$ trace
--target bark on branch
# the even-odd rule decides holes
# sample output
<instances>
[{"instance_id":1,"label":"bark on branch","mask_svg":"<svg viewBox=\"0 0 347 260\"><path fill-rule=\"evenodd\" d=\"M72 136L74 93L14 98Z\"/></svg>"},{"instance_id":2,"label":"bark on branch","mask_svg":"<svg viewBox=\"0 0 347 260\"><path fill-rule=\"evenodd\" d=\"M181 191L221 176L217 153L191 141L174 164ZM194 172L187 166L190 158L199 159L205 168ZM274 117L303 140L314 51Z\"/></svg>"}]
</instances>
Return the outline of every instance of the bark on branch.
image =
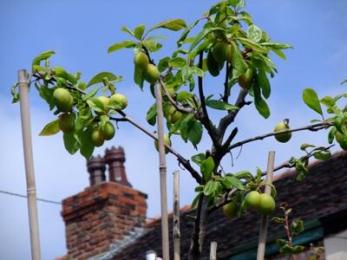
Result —
<instances>
[{"instance_id":1,"label":"bark on branch","mask_svg":"<svg viewBox=\"0 0 347 260\"><path fill-rule=\"evenodd\" d=\"M287 130L277 132L273 132L254 137L237 142L232 145L229 146L229 151L233 149L241 146L248 143L255 141L262 140L269 137L274 136L277 134L286 133L297 132L306 130L313 131L317 131L331 127L333 124L325 121L325 122L318 123L310 125L303 127Z\"/></svg>"}]
</instances>

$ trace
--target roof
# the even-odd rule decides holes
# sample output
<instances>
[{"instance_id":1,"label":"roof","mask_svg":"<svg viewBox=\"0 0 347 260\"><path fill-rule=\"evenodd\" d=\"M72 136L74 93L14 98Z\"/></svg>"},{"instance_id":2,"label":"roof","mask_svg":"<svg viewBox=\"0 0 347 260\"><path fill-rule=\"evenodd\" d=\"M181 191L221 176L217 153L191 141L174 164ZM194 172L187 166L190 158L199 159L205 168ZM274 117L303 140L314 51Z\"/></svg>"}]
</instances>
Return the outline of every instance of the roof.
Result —
<instances>
[{"instance_id":1,"label":"roof","mask_svg":"<svg viewBox=\"0 0 347 260\"><path fill-rule=\"evenodd\" d=\"M293 210L293 216L301 218L308 223L307 228L313 230L310 240L321 238L326 232L336 232L342 228L347 228L347 222L342 220L347 218L347 152L338 152L330 160L323 162L317 162L310 165L309 170L309 175L301 182L296 181L294 177L295 172L289 171L282 175L281 178L275 178L275 184L278 194L276 200L278 205L282 202L287 202ZM228 219L219 210L210 214L208 220L208 225L206 229L206 239L202 259L207 259L209 252L209 245L211 241L217 241L218 245L217 254L219 259L229 259L231 255L236 255L251 249L255 247L257 243L260 215L253 212L249 212L239 218L232 219ZM149 250L153 250L160 254L161 250L161 237L160 220L150 222L145 233L112 257L115 259L145 259L145 252ZM187 259L193 226L192 216L195 212L185 210L181 216L181 247L182 259ZM272 241L282 235L282 227L279 225L270 225L268 234L268 241ZM172 227L170 224L170 234L172 234ZM321 229L312 229L317 226ZM171 245L170 250L174 247Z\"/></svg>"}]
</instances>

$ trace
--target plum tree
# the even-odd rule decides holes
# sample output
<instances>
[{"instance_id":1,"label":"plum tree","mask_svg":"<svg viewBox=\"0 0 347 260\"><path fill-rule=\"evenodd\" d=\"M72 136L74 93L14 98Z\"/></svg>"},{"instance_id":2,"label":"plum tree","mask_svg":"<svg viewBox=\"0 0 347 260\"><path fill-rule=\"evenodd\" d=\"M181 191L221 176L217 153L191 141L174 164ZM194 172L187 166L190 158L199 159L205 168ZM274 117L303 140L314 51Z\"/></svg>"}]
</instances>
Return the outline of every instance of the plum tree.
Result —
<instances>
[{"instance_id":1,"label":"plum tree","mask_svg":"<svg viewBox=\"0 0 347 260\"><path fill-rule=\"evenodd\" d=\"M307 165L311 158L325 160L330 158L330 149L335 139L343 149L347 149L347 114L345 110L346 94L319 98L316 92L309 88L303 90L303 100L306 105L320 116L306 126L290 129L286 121L281 122L275 127L274 131L242 140L235 141L240 130L234 121L244 107L253 105L258 113L265 119L269 118L271 110L267 102L273 90L270 79L276 75L277 69L272 59L273 54L285 59L284 50L292 47L287 44L273 41L267 33L254 23L250 14L244 10L244 0L224 0L212 5L202 18L198 19L188 26L183 19L172 19L161 22L149 28L142 24L133 29L123 26L123 30L130 38L111 45L108 50L109 54L124 49L132 49L136 55L131 63L134 70L134 81L142 90L148 82L152 96L161 97L166 123L165 151L173 155L179 163L196 181L196 195L191 206L197 208L189 255L190 259L199 259L204 239L206 223L201 221L208 218L210 213L225 206L228 215L232 216L229 203L234 202L240 217L249 207L256 208L267 215L274 211L276 198L258 192L264 185L264 173L259 169L254 173L248 170L234 172L223 164L223 159L234 150L250 143L272 137L281 142L289 142L293 132L327 130L328 144L324 145L303 144L300 148L305 154L300 157L293 157L276 170L288 167L296 169L296 178L301 181L308 173ZM74 114L74 127L66 127L57 120L47 123L40 135L53 135L60 131L59 125L63 129L64 145L72 155L78 151L87 158L91 156L95 148L114 136L114 128L110 121L129 123L157 142L158 137L150 130L136 122L123 111L127 104L126 97L118 93L116 85L123 78L111 72L100 72L85 83L80 77L81 73L70 73L63 68L50 66L54 51L46 51L34 58L32 65L32 80L40 94L56 115L62 112ZM157 30L182 31L176 42L176 48L155 60L152 55L162 49L161 38L153 37L152 33ZM176 150L170 141L170 136L177 136L194 147L198 152L187 159ZM157 125L160 118L159 97L148 109L146 116L149 127ZM215 82L220 81L221 88L213 87L213 93L206 96L206 78L216 77ZM210 149L201 151L198 146L203 137L211 144ZM18 101L18 94L15 86L12 91L14 101ZM68 117L62 114L60 118ZM154 89L161 91L155 93Z\"/></svg>"}]
</instances>

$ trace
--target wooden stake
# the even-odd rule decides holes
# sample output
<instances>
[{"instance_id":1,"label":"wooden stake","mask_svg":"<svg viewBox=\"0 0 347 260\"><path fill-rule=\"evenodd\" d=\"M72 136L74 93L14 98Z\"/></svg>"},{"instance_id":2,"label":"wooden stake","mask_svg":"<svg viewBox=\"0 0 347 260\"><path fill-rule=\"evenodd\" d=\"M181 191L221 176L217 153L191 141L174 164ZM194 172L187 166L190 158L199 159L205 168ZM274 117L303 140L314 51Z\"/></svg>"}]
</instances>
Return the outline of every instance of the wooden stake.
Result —
<instances>
[{"instance_id":1,"label":"wooden stake","mask_svg":"<svg viewBox=\"0 0 347 260\"><path fill-rule=\"evenodd\" d=\"M217 260L217 242L213 241L212 240L210 247L210 260Z\"/></svg>"},{"instance_id":2,"label":"wooden stake","mask_svg":"<svg viewBox=\"0 0 347 260\"><path fill-rule=\"evenodd\" d=\"M174 174L174 191L173 198L174 196L173 210L174 214L173 215L173 229L174 249L174 260L180 260L180 240L181 236L180 231L180 198L179 194L180 190L180 185L179 180L180 175L179 171L175 171Z\"/></svg>"},{"instance_id":3,"label":"wooden stake","mask_svg":"<svg viewBox=\"0 0 347 260\"><path fill-rule=\"evenodd\" d=\"M260 229L259 234L259 238L257 256L257 260L264 260L266 243L267 233L268 221L268 217L267 215L263 215L261 221ZM275 152L274 151L270 151L268 156L267 173L265 181L265 193L270 195L271 193L271 189L273 173L275 156Z\"/></svg>"},{"instance_id":4,"label":"wooden stake","mask_svg":"<svg viewBox=\"0 0 347 260\"><path fill-rule=\"evenodd\" d=\"M162 256L164 260L169 260L169 241L168 220L167 197L167 190L166 179L167 173L165 153L164 138L163 116L162 101L162 97L161 93L160 84L156 84L155 89L156 102L157 112L157 124L159 156L159 167L160 179L161 213L161 217L162 239Z\"/></svg>"},{"instance_id":5,"label":"wooden stake","mask_svg":"<svg viewBox=\"0 0 347 260\"><path fill-rule=\"evenodd\" d=\"M29 88L28 83L27 74L25 70L20 70L18 73L19 86L20 104L21 118L22 130L23 146L25 166L26 179L27 191L27 199L29 220L31 248L32 260L40 260L41 258L40 248L39 229L36 195L35 176L34 171L33 154L32 150L31 129L30 117L29 100L28 96Z\"/></svg>"}]
</instances>

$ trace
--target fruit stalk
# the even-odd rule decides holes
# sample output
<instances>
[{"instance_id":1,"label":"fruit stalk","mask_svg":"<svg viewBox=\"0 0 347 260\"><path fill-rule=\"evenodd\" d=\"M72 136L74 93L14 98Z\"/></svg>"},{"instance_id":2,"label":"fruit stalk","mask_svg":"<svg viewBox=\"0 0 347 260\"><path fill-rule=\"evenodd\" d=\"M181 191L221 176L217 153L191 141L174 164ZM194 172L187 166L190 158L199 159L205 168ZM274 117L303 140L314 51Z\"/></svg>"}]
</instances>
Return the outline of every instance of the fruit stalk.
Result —
<instances>
[{"instance_id":1,"label":"fruit stalk","mask_svg":"<svg viewBox=\"0 0 347 260\"><path fill-rule=\"evenodd\" d=\"M263 215L261 221L261 223L259 235L258 249L257 254L257 260L264 260L266 241L267 233L268 221L268 217L267 215ZM275 153L274 151L270 151L268 157L267 171L267 175L265 181L265 194L270 195L271 195L271 190L273 171L274 167Z\"/></svg>"}]
</instances>

